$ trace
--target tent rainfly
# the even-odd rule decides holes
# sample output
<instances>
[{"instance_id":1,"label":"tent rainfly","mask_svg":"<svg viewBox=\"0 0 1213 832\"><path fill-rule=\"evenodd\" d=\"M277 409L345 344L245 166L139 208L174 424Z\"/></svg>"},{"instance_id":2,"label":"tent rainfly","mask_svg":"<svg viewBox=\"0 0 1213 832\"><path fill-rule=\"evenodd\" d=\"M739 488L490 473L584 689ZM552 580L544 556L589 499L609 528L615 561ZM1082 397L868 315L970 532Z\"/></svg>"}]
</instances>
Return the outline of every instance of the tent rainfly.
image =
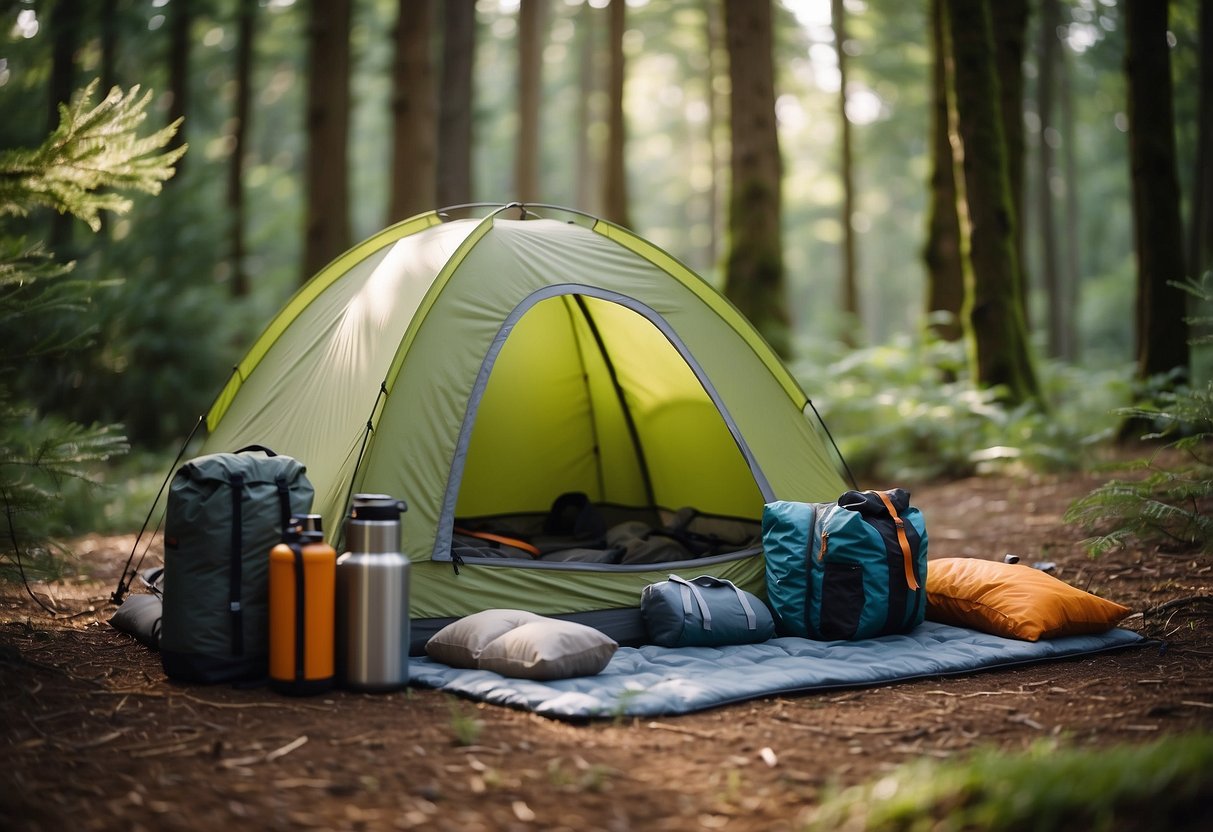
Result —
<instances>
[{"instance_id":1,"label":"tent rainfly","mask_svg":"<svg viewBox=\"0 0 1213 832\"><path fill-rule=\"evenodd\" d=\"M826 501L847 490L829 442L808 398L761 336L723 296L676 259L625 229L564 208L494 205L483 217L449 219L447 212L429 212L389 227L337 258L294 294L242 359L208 413L204 454L260 444L305 463L330 540L338 546L351 495L357 492L384 493L407 500L401 543L412 564L410 611L414 651L436 629L461 616L492 608L514 608L590 623L626 644L643 636L638 604L643 586L676 573L688 578L711 573L765 597L760 527L763 503L778 499ZM680 559L631 563L615 554L581 560L576 553L538 554L529 544L519 557L486 557L458 546L463 531L494 528L534 542L529 532L549 531L553 504L567 494L586 495L591 510L615 522L649 516L656 530L693 510L702 541L730 528L737 545L705 547Z\"/></svg>"}]
</instances>

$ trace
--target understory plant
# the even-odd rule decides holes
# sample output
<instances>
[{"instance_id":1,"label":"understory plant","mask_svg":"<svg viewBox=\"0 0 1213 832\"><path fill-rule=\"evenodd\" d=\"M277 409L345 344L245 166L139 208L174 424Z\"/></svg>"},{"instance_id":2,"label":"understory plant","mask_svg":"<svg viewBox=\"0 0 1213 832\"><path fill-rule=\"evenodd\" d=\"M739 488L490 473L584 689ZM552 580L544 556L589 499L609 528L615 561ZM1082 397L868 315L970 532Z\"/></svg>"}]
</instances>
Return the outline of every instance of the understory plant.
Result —
<instances>
[{"instance_id":1,"label":"understory plant","mask_svg":"<svg viewBox=\"0 0 1213 832\"><path fill-rule=\"evenodd\" d=\"M805 389L814 393L814 405L819 410L850 469L863 486L967 476L994 469L1066 470L1084 466L1094 448L1113 436L1117 423L1113 411L1130 401L1127 370L1098 372L1056 362L1042 362L1038 369L1049 406L1046 411L1030 403L1010 408L1001 402L1000 389L975 387L969 373L962 343L930 339L921 341L904 336L889 344L844 352L812 344L792 370Z\"/></svg>"},{"instance_id":2,"label":"understory plant","mask_svg":"<svg viewBox=\"0 0 1213 832\"><path fill-rule=\"evenodd\" d=\"M1128 544L1131 540L1167 552L1213 553L1213 382L1203 388L1159 394L1159 407L1126 409L1123 414L1130 419L1160 426L1142 438L1165 443L1149 457L1128 463L1126 472L1136 475L1114 478L1077 501L1066 511L1065 520L1099 533L1085 542L1093 557Z\"/></svg>"},{"instance_id":3,"label":"understory plant","mask_svg":"<svg viewBox=\"0 0 1213 832\"><path fill-rule=\"evenodd\" d=\"M1213 735L1199 734L1166 738L1143 747L1121 746L1098 750L1061 748L1056 741L1040 741L1023 754L1011 754L995 749L979 752L969 759L944 762L924 760L902 766L877 781L829 794L809 818L807 830L866 830L870 832L909 832L943 830L1100 830L1204 830L1213 818Z\"/></svg>"},{"instance_id":4,"label":"understory plant","mask_svg":"<svg viewBox=\"0 0 1213 832\"><path fill-rule=\"evenodd\" d=\"M1065 520L1099 533L1085 542L1090 554L1095 557L1133 541L1165 553L1213 552L1213 382L1190 388L1181 383L1181 376L1174 373L1150 380L1141 397L1150 403L1119 411L1126 424L1145 431L1142 440L1162 444L1148 457L1126 464L1126 476L1109 481L1075 503L1066 511ZM1203 280L1176 284L1203 303L1213 300L1213 273L1205 273ZM1188 319L1195 328L1207 330L1210 318L1203 316ZM1191 341L1196 346L1213 343L1213 337L1203 333Z\"/></svg>"},{"instance_id":5,"label":"understory plant","mask_svg":"<svg viewBox=\"0 0 1213 832\"><path fill-rule=\"evenodd\" d=\"M127 445L118 425L84 425L36 407L22 372L31 362L53 358L88 347L93 332L87 313L97 292L107 288L101 283L72 278L73 263L60 263L38 240L31 240L21 224L34 208L49 208L75 217L97 231L101 212L123 213L132 205L125 192L157 193L185 148L161 152L176 131L177 123L142 137L138 135L151 95L134 88L128 94L116 87L99 103L93 103L97 82L60 107L60 126L38 147L0 150L0 331L6 334L0 341L0 552L9 562L0 575L17 573L24 577L23 553L44 564L53 562L51 539L62 530L61 495L65 482L92 482L92 465L126 451Z\"/></svg>"}]
</instances>

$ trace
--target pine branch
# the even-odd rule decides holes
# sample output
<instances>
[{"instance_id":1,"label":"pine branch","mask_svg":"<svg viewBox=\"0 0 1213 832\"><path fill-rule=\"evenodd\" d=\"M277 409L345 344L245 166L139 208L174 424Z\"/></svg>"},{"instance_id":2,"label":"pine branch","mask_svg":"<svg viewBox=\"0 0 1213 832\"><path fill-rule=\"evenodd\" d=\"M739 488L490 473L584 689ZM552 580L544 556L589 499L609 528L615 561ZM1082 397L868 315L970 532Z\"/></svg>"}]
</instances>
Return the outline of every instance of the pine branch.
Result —
<instances>
[{"instance_id":1,"label":"pine branch","mask_svg":"<svg viewBox=\"0 0 1213 832\"><path fill-rule=\"evenodd\" d=\"M29 244L22 238L0 237L0 290L15 286L19 287L66 274L74 268L74 264L57 263L41 243Z\"/></svg>"},{"instance_id":2,"label":"pine branch","mask_svg":"<svg viewBox=\"0 0 1213 832\"><path fill-rule=\"evenodd\" d=\"M100 226L100 211L124 212L131 208L131 200L120 192L133 190L151 194L159 193L163 183L175 173L174 163L186 152L187 145L160 153L180 128L180 119L140 139L135 131L146 118L146 109L153 93L149 90L141 96L138 84L127 93L114 86L104 100L95 106L91 103L98 84L95 80L69 104L60 104L60 125L39 148L0 151L0 215L25 215L31 205L40 205L71 214L86 222L95 232Z\"/></svg>"}]
</instances>

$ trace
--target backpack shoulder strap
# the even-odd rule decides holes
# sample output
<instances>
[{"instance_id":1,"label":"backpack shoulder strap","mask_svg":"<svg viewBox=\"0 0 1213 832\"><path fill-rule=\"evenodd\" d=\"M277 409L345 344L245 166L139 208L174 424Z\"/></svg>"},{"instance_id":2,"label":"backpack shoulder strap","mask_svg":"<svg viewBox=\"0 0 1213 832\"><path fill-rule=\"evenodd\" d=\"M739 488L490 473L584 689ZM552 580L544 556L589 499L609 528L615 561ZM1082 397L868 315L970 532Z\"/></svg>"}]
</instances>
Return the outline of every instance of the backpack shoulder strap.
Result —
<instances>
[{"instance_id":1,"label":"backpack shoulder strap","mask_svg":"<svg viewBox=\"0 0 1213 832\"><path fill-rule=\"evenodd\" d=\"M290 522L291 515L290 490L285 476L279 475L275 481L279 502L281 530L284 534Z\"/></svg>"},{"instance_id":2,"label":"backpack shoulder strap","mask_svg":"<svg viewBox=\"0 0 1213 832\"><path fill-rule=\"evenodd\" d=\"M231 548L229 574L229 607L232 623L232 655L243 656L243 613L242 609L243 525L242 510L244 477L240 472L232 475L230 481L231 503Z\"/></svg>"}]
</instances>

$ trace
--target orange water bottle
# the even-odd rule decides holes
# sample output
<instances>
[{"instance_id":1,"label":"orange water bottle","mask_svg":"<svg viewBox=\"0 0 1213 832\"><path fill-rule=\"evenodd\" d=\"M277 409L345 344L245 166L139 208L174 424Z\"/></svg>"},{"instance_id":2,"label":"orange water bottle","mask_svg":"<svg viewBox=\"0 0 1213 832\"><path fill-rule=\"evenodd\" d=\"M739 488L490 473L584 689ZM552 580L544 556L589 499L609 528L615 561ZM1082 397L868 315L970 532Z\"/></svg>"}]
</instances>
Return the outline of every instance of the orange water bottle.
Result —
<instances>
[{"instance_id":1,"label":"orange water bottle","mask_svg":"<svg viewBox=\"0 0 1213 832\"><path fill-rule=\"evenodd\" d=\"M282 541L271 550L269 569L269 660L270 686L278 692L290 695L310 695L327 691L333 686L335 673L335 617L336 553L324 540L319 515L292 516Z\"/></svg>"}]
</instances>

